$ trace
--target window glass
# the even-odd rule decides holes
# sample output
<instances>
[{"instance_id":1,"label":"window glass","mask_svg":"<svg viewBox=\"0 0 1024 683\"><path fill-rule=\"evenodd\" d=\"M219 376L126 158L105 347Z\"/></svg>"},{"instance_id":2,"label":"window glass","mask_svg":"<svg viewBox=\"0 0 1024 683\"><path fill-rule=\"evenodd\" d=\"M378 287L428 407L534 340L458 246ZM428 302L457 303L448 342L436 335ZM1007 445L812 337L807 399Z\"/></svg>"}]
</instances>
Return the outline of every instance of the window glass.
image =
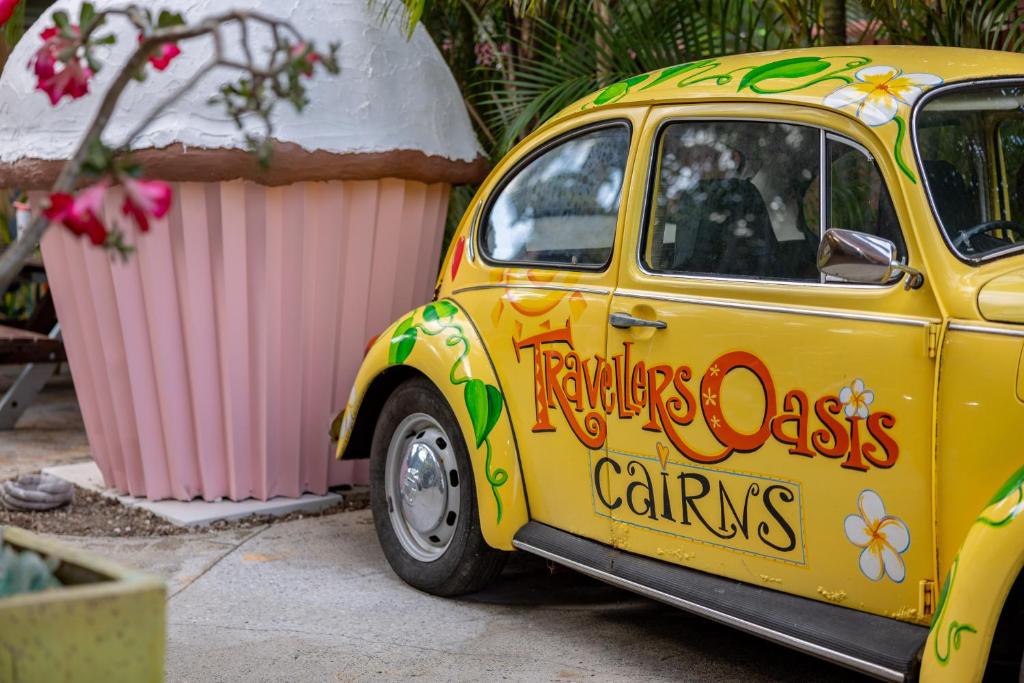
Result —
<instances>
[{"instance_id":1,"label":"window glass","mask_svg":"<svg viewBox=\"0 0 1024 683\"><path fill-rule=\"evenodd\" d=\"M918 160L940 227L953 251L960 256L974 260L1020 251L1024 240L1024 95L1024 87L1013 85L980 84L970 87L940 92L923 103L915 119Z\"/></svg>"},{"instance_id":2,"label":"window glass","mask_svg":"<svg viewBox=\"0 0 1024 683\"><path fill-rule=\"evenodd\" d=\"M1005 171L1005 184L1001 186L1003 197L1009 211L1009 220L1024 224L1024 118L1013 118L1002 121L998 128L1000 145L1003 157L1003 163Z\"/></svg>"},{"instance_id":3,"label":"window glass","mask_svg":"<svg viewBox=\"0 0 1024 683\"><path fill-rule=\"evenodd\" d=\"M882 237L897 245L899 253L903 254L903 244L901 232L891 199L874 159L865 150L829 137L828 142L829 183L828 222L829 227L858 231Z\"/></svg>"},{"instance_id":4,"label":"window glass","mask_svg":"<svg viewBox=\"0 0 1024 683\"><path fill-rule=\"evenodd\" d=\"M654 194L645 240L645 263L651 270L659 272L819 281L816 263L820 209L818 181L820 162L820 131L811 127L780 123L736 121L728 122L674 122L663 128L658 141Z\"/></svg>"},{"instance_id":5,"label":"window glass","mask_svg":"<svg viewBox=\"0 0 1024 683\"><path fill-rule=\"evenodd\" d=\"M489 210L483 229L481 243L484 255L496 261L602 267L608 263L612 251L630 141L630 130L625 124L590 131L574 137L546 151L526 164L500 189Z\"/></svg>"}]
</instances>

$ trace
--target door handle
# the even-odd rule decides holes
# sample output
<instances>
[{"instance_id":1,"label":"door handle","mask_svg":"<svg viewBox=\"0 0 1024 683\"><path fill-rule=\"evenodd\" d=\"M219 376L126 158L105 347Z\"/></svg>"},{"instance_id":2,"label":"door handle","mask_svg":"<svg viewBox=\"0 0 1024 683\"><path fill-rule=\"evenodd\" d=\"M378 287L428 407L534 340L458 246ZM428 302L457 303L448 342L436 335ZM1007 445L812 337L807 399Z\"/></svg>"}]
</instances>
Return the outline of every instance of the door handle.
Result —
<instances>
[{"instance_id":1,"label":"door handle","mask_svg":"<svg viewBox=\"0 0 1024 683\"><path fill-rule=\"evenodd\" d=\"M668 326L666 322L659 320L648 320L636 317L626 313L618 312L610 314L609 321L612 326L618 329L628 329L634 327L646 327L658 329L664 329Z\"/></svg>"}]
</instances>

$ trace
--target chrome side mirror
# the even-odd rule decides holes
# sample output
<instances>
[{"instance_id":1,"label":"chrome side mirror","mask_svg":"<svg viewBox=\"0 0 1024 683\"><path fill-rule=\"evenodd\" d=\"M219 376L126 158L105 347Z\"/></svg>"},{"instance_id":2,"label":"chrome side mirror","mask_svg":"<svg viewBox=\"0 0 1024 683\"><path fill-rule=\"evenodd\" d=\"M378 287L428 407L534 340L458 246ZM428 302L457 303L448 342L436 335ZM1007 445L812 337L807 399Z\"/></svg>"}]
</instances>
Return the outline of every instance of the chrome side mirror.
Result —
<instances>
[{"instance_id":1,"label":"chrome side mirror","mask_svg":"<svg viewBox=\"0 0 1024 683\"><path fill-rule=\"evenodd\" d=\"M907 274L906 289L917 289L923 284L924 278L920 272L899 262L895 244L885 238L850 230L831 228L826 230L818 249L817 265L820 272L849 282L871 284L887 284L893 282L903 273Z\"/></svg>"}]
</instances>

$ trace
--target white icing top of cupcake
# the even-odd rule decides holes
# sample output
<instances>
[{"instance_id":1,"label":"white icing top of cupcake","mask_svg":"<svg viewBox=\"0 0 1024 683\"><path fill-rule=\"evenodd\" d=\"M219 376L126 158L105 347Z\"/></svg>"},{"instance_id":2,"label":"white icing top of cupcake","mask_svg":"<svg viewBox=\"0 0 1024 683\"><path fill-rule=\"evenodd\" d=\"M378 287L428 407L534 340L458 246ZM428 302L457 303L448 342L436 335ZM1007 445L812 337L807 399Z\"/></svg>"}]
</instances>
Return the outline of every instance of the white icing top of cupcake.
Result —
<instances>
[{"instance_id":1,"label":"white icing top of cupcake","mask_svg":"<svg viewBox=\"0 0 1024 683\"><path fill-rule=\"evenodd\" d=\"M381 18L382 3L365 0L156 0L151 7L181 12L189 23L232 10L253 10L291 21L297 30L325 51L329 42L341 42L338 58L343 72L335 77L319 67L313 79L307 82L311 104L299 115L287 101L276 105L274 139L312 151L320 150L341 155L412 150L457 161L472 161L481 155L460 91L437 48L422 25L407 40L399 7L392 7L387 21ZM58 0L27 33L14 49L0 78L0 164L26 159L59 160L70 158L117 72L137 43L137 31L124 19L114 16L100 34L113 30L119 35L117 45L97 49L105 68L90 81L90 93L79 100L64 99L54 108L45 93L36 90L36 79L28 64L42 43L40 32L52 24L51 14L64 9L75 20L83 0ZM237 79L240 73L221 67L204 76L194 89L165 111L136 141L132 149L160 149L179 142L186 149L246 149L245 137L220 107L208 104L220 84ZM104 136L105 143L117 146L162 98L184 83L213 58L213 41L207 36L181 43L182 54L162 73L150 68L146 82L129 84ZM231 58L241 58L237 28L224 29L226 51ZM97 9L123 6L127 0L93 0ZM252 31L253 44L269 44L269 32Z\"/></svg>"}]
</instances>

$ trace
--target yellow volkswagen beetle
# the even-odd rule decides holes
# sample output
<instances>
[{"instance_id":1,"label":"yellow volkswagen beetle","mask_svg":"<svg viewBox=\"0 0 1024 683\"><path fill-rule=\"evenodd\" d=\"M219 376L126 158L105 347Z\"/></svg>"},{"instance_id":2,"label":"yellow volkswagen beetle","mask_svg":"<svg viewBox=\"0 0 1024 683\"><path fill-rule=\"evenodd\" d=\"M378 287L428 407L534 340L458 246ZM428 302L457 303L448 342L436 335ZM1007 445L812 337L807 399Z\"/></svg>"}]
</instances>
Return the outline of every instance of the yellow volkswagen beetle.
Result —
<instances>
[{"instance_id":1,"label":"yellow volkswagen beetle","mask_svg":"<svg viewBox=\"0 0 1024 683\"><path fill-rule=\"evenodd\" d=\"M339 456L370 458L374 520L387 559L405 582L437 595L476 590L498 575L508 551L518 549L810 654L886 680L966 681L1019 674L1024 646L1024 356L1024 55L958 49L848 46L706 59L626 79L582 100L547 122L498 165L474 198L446 257L435 300L397 320L369 349L339 427Z\"/></svg>"}]
</instances>

